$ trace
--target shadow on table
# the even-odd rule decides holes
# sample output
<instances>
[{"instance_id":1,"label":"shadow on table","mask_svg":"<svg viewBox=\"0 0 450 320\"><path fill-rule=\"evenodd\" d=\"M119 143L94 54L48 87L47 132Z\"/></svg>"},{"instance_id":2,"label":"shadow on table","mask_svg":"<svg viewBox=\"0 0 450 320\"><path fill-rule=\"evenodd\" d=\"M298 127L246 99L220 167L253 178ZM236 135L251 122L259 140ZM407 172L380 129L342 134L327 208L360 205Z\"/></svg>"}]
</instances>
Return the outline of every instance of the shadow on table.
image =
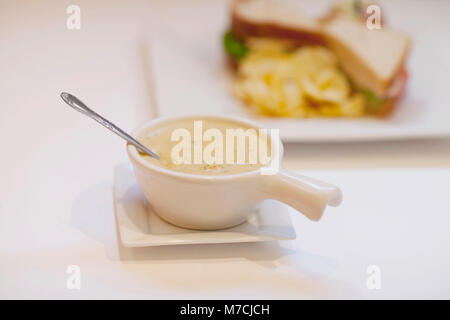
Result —
<instances>
[{"instance_id":1,"label":"shadow on table","mask_svg":"<svg viewBox=\"0 0 450 320\"><path fill-rule=\"evenodd\" d=\"M347 283L333 279L332 275L337 267L337 262L327 257L323 257L293 249L293 241L277 242L195 245L186 245L138 248L128 248L121 245L119 234L114 212L112 183L107 180L91 187L79 194L73 203L71 221L72 225L80 230L87 236L104 244L107 257L113 262L121 263L124 275L136 279L140 283L146 283L150 286L176 290L173 292L183 292L191 290L213 290L231 290L229 294L239 296L240 292L236 292L236 288L246 287L254 298L275 297L340 297L353 294L354 288ZM254 267L248 266L249 261Z\"/></svg>"},{"instance_id":2,"label":"shadow on table","mask_svg":"<svg viewBox=\"0 0 450 320\"><path fill-rule=\"evenodd\" d=\"M281 247L279 242L220 244L187 245L135 248L124 247L121 243L114 212L112 182L105 181L91 187L78 195L73 204L71 220L72 224L88 236L104 244L107 256L111 260L136 263L150 261L154 262L163 261L175 262L196 259L216 261L242 258L262 264L268 267L274 267L276 259L295 253L292 249Z\"/></svg>"}]
</instances>

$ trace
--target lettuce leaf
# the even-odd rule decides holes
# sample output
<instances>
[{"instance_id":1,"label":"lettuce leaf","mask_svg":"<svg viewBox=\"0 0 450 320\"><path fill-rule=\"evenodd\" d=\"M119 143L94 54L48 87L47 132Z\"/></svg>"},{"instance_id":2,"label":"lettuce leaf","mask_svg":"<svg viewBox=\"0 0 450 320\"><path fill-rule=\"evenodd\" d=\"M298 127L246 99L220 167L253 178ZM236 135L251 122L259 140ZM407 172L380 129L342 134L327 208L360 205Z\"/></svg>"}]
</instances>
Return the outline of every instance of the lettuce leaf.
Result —
<instances>
[{"instance_id":1,"label":"lettuce leaf","mask_svg":"<svg viewBox=\"0 0 450 320\"><path fill-rule=\"evenodd\" d=\"M371 105L377 106L382 104L384 103L386 99L378 97L376 94L371 91L366 89L362 89L361 91L365 96L367 100L367 102Z\"/></svg>"},{"instance_id":2,"label":"lettuce leaf","mask_svg":"<svg viewBox=\"0 0 450 320\"><path fill-rule=\"evenodd\" d=\"M387 99L379 97L376 94L369 90L365 89L360 89L360 91L365 97L367 104L367 109L368 113L375 113L375 114L379 113L380 109L384 106Z\"/></svg>"},{"instance_id":3,"label":"lettuce leaf","mask_svg":"<svg viewBox=\"0 0 450 320\"><path fill-rule=\"evenodd\" d=\"M223 40L223 45L225 50L233 59L238 60L242 59L247 53L249 49L245 44L234 36L231 31L227 31L224 35Z\"/></svg>"}]
</instances>

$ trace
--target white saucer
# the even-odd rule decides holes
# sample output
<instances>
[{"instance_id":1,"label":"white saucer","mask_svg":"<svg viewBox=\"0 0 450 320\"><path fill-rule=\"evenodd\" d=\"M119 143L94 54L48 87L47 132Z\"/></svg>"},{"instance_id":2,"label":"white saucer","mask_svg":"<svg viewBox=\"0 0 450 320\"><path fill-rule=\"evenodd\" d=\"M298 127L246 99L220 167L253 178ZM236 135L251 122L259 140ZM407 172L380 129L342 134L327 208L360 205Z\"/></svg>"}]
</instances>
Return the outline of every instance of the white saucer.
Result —
<instances>
[{"instance_id":1,"label":"white saucer","mask_svg":"<svg viewBox=\"0 0 450 320\"><path fill-rule=\"evenodd\" d=\"M289 215L288 207L276 201L268 200L262 202L251 216L247 222L232 228L214 231L200 231L180 228L166 222L160 218L147 206L145 198L140 190L130 165L122 164L115 167L114 192L114 201L116 218L121 240L125 247L140 247L170 245L189 244L233 243L242 242L255 242L275 240L289 240L297 237Z\"/></svg>"}]
</instances>

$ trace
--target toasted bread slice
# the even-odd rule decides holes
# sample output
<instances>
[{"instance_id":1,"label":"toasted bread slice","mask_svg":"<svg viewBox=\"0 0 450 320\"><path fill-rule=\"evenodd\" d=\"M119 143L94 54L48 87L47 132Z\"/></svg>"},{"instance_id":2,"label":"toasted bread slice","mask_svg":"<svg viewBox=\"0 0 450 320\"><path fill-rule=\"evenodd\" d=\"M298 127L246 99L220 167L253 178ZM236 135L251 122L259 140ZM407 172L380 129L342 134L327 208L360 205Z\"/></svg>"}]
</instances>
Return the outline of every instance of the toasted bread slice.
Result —
<instances>
[{"instance_id":1,"label":"toasted bread slice","mask_svg":"<svg viewBox=\"0 0 450 320\"><path fill-rule=\"evenodd\" d=\"M343 69L357 86L370 90L380 97L387 97L391 88L403 67L410 45L410 40L406 35L386 28L369 30L365 25L350 19L338 17L329 21L323 25L323 33L327 41L327 45L336 54Z\"/></svg>"},{"instance_id":2,"label":"toasted bread slice","mask_svg":"<svg viewBox=\"0 0 450 320\"><path fill-rule=\"evenodd\" d=\"M270 37L294 40L300 44L324 44L324 38L321 32L319 23L312 19L305 17L301 12L286 1L280 0L275 1L271 0L234 0L232 7L232 31L235 36L243 40L252 37Z\"/></svg>"}]
</instances>

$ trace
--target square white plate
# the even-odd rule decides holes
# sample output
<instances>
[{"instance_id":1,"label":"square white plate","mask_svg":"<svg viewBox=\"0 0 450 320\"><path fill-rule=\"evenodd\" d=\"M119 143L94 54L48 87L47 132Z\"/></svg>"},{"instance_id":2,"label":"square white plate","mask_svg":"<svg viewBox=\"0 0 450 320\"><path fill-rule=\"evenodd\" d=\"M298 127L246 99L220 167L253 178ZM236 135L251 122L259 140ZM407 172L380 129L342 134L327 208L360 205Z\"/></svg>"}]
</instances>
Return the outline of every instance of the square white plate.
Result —
<instances>
[{"instance_id":1,"label":"square white plate","mask_svg":"<svg viewBox=\"0 0 450 320\"><path fill-rule=\"evenodd\" d=\"M296 234L290 218L288 207L278 202L270 200L262 202L247 222L232 228L215 231L199 231L180 228L166 222L160 218L146 205L146 201L137 184L132 168L127 163L115 167L114 195L115 212L121 239L124 246L131 247L140 247L170 245L251 242L275 240L288 240L296 238Z\"/></svg>"},{"instance_id":2,"label":"square white plate","mask_svg":"<svg viewBox=\"0 0 450 320\"><path fill-rule=\"evenodd\" d=\"M450 1L382 1L382 7L389 24L396 29L402 30L411 36L414 44L408 61L409 80L407 92L397 107L393 115L387 119L286 119L262 117L250 113L243 105L230 95L231 73L227 68L221 42L222 35L228 26L228 1L205 1L199 0L180 7L168 7L166 13L155 20L149 29L153 31L150 41L150 57L152 61L153 90L160 117L182 114L223 114L247 117L258 122L263 128L280 128L280 136L285 141L299 142L338 141L391 140L450 136L450 92L448 85L450 70L450 42L441 40L450 38ZM317 14L326 10L329 1L305 1L299 4L305 13Z\"/></svg>"}]
</instances>

